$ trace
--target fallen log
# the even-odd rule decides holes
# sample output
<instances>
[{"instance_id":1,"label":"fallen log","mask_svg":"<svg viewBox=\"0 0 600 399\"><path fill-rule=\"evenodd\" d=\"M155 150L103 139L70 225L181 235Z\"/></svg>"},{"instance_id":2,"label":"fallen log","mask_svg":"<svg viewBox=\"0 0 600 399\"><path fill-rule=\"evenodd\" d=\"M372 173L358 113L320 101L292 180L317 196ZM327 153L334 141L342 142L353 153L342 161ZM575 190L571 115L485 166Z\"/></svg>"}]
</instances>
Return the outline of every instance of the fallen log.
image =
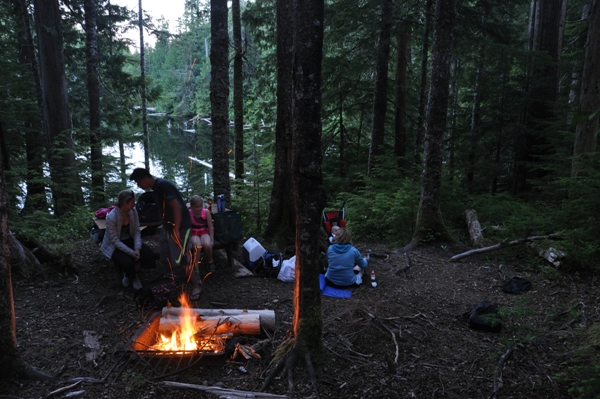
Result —
<instances>
[{"instance_id":1,"label":"fallen log","mask_svg":"<svg viewBox=\"0 0 600 399\"><path fill-rule=\"evenodd\" d=\"M275 330L275 314L274 310L264 309L260 310L242 309L205 309L193 308L171 307L163 307L162 312L162 317L173 317L178 316L189 310L202 317L219 316L235 316L247 314L255 314L259 315L261 327L268 330Z\"/></svg>"},{"instance_id":2,"label":"fallen log","mask_svg":"<svg viewBox=\"0 0 600 399\"><path fill-rule=\"evenodd\" d=\"M215 386L198 385L171 381L161 381L164 387L195 389L206 392L217 396L221 398L225 397L233 399L243 398L266 399L276 399L274 398L282 399L291 398L291 396L285 395L272 394L263 392L241 391L239 390L223 388Z\"/></svg>"},{"instance_id":3,"label":"fallen log","mask_svg":"<svg viewBox=\"0 0 600 399\"><path fill-rule=\"evenodd\" d=\"M483 231L477 217L476 211L473 209L469 209L465 211L468 228L471 244L474 247L479 248L483 246Z\"/></svg>"},{"instance_id":4,"label":"fallen log","mask_svg":"<svg viewBox=\"0 0 600 399\"><path fill-rule=\"evenodd\" d=\"M469 256L501 249L506 247L518 245L523 243L547 239L555 239L560 237L560 233L555 233L550 235L542 236L534 236L518 239L511 241L505 240L497 244L491 246L470 250L454 256L449 261L454 261L465 258Z\"/></svg>"},{"instance_id":5,"label":"fallen log","mask_svg":"<svg viewBox=\"0 0 600 399\"><path fill-rule=\"evenodd\" d=\"M195 317L193 323L196 334L207 335L222 335L229 334L234 335L257 336L261 334L260 322L260 318L258 314L246 314L235 316L223 316ZM177 316L171 316L167 317L161 317L157 332L161 334L170 334L180 329L181 318Z\"/></svg>"}]
</instances>

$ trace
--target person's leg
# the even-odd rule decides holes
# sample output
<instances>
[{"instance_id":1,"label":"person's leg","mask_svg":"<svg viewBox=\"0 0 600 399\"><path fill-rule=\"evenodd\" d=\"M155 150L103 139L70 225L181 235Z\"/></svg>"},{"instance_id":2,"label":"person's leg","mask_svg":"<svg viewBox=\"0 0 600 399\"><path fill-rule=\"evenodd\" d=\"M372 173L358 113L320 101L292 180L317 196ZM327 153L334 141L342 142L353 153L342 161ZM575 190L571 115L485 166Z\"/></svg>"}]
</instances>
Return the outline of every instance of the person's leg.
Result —
<instances>
[{"instance_id":1,"label":"person's leg","mask_svg":"<svg viewBox=\"0 0 600 399\"><path fill-rule=\"evenodd\" d=\"M206 234L200 237L202 246L204 253L204 259L203 261L206 265L209 272L214 272L214 265L212 247L211 242L210 235Z\"/></svg>"},{"instance_id":2,"label":"person's leg","mask_svg":"<svg viewBox=\"0 0 600 399\"><path fill-rule=\"evenodd\" d=\"M141 251L140 249L141 261L141 268L144 269L154 269L156 266L156 256L153 250L146 244L142 244Z\"/></svg>"},{"instance_id":3,"label":"person's leg","mask_svg":"<svg viewBox=\"0 0 600 399\"><path fill-rule=\"evenodd\" d=\"M128 254L124 252L119 249L115 249L111 258L120 268L124 274L127 279L132 280L136 278L134 263L132 258Z\"/></svg>"}]
</instances>

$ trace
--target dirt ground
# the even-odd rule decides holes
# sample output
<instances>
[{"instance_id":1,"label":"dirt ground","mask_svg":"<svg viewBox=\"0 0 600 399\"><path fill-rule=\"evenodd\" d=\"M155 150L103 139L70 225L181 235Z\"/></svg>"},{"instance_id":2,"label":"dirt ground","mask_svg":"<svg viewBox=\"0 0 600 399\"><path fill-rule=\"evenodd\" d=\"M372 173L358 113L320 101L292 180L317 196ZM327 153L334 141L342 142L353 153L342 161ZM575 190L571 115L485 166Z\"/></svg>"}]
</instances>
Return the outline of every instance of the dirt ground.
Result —
<instances>
[{"instance_id":1,"label":"dirt ground","mask_svg":"<svg viewBox=\"0 0 600 399\"><path fill-rule=\"evenodd\" d=\"M451 263L450 258L467 247L421 246L409 254L410 267L405 270L406 258L400 255L372 259L370 267L376 271L378 284L375 289L368 283L353 292L349 300L322 296L323 334L324 353L316 365L318 397L312 387L305 367L301 365L295 369L293 398L568 398L567 386L557 381L555 376L576 360L574 353L579 344L577 331L585 324L599 321L597 306L600 296L593 280L578 283L565 276L548 276L526 272L526 264L515 255L524 249L473 256ZM91 241L83 241L74 256L80 270L79 277L51 272L26 280L14 275L19 351L27 363L56 378L50 382L23 380L11 381L0 386L0 396L24 398L69 397L102 398L214 398L219 396L201 390L170 387L165 381L257 392L269 373L274 352L287 337L293 314L293 284L266 277L234 277L230 268L218 264L215 273L206 279L199 308L270 309L276 313L276 329L267 335L245 338L246 345L263 344L258 351L262 358L226 360L217 366L198 365L162 378L155 378L135 360L118 372L114 368L122 358L122 350L152 313L138 309L134 300L134 291L121 286L114 271ZM502 331L497 333L477 331L469 328L464 313L482 299L500 304L504 310ZM532 289L520 295L505 294L501 285L514 276L526 277L532 284ZM288 382L286 376L278 376L266 391L272 394L286 395ZM372 244L354 243L361 251L382 254L388 249ZM149 282L157 271L141 272L142 282ZM77 385L60 392L55 392L78 381ZM241 251L235 255L241 260Z\"/></svg>"}]
</instances>

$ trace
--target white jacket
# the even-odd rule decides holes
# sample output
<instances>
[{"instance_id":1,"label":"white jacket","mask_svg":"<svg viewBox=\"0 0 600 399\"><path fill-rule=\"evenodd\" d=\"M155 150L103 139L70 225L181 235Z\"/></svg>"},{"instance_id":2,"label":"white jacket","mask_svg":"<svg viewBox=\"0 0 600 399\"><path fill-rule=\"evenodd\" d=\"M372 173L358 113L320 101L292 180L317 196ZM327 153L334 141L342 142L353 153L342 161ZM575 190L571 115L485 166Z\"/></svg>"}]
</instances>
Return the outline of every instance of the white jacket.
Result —
<instances>
[{"instance_id":1,"label":"white jacket","mask_svg":"<svg viewBox=\"0 0 600 399\"><path fill-rule=\"evenodd\" d=\"M110 259L116 247L131 256L135 256L134 250L125 245L120 239L121 229L123 222L123 218L124 212L117 206L106 216L106 229L101 248L101 250L106 257ZM130 231L130 236L133 237L135 250L140 250L142 245L141 233L138 213L135 207L128 212L130 219L129 225Z\"/></svg>"}]
</instances>

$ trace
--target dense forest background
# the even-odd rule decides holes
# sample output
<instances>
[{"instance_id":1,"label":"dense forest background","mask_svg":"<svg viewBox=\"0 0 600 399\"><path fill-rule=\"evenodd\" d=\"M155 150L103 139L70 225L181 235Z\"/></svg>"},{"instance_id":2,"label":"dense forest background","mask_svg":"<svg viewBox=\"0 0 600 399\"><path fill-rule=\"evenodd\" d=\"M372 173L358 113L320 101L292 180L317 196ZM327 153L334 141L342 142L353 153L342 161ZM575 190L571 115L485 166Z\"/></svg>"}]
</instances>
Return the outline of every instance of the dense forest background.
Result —
<instances>
[{"instance_id":1,"label":"dense forest background","mask_svg":"<svg viewBox=\"0 0 600 399\"><path fill-rule=\"evenodd\" d=\"M144 144L151 159L160 163L162 176L178 181L184 194L198 193L212 198L213 185L207 169L190 161L189 156L211 161L210 44L211 40L210 5L207 1L186 1L186 11L175 28L105 1L71 0L57 3L54 11L43 2L37 7L26 0L2 0L1 34L3 80L0 113L9 207L13 230L37 229L38 223L46 223L42 239L64 241L87 232L90 212L113 201L118 191L127 185L125 145ZM467 241L464 210L475 209L490 241L561 232L560 249L569 253L568 263L576 272L596 267L598 255L600 197L596 148L598 121L598 15L597 1L470 1L457 3L452 46L448 106L442 140L441 215L454 240ZM344 209L355 236L390 242L390 247L405 245L413 236L418 207L427 123L427 95L431 80L433 1L327 1L325 5L322 104L322 169L328 209ZM241 73L241 86L229 92L232 126L234 105L242 108L243 131L229 130L229 164L235 173L230 206L243 210L248 234L259 234L266 229L275 163L277 121L277 2L264 0L241 4L241 9L228 18L229 32L238 24L238 36L229 42L229 60L243 60L228 73ZM136 29L142 21L145 37L154 36L156 45L140 48L122 34ZM154 118L141 111L142 93L151 108ZM437 238L433 232L421 242Z\"/></svg>"}]
</instances>

